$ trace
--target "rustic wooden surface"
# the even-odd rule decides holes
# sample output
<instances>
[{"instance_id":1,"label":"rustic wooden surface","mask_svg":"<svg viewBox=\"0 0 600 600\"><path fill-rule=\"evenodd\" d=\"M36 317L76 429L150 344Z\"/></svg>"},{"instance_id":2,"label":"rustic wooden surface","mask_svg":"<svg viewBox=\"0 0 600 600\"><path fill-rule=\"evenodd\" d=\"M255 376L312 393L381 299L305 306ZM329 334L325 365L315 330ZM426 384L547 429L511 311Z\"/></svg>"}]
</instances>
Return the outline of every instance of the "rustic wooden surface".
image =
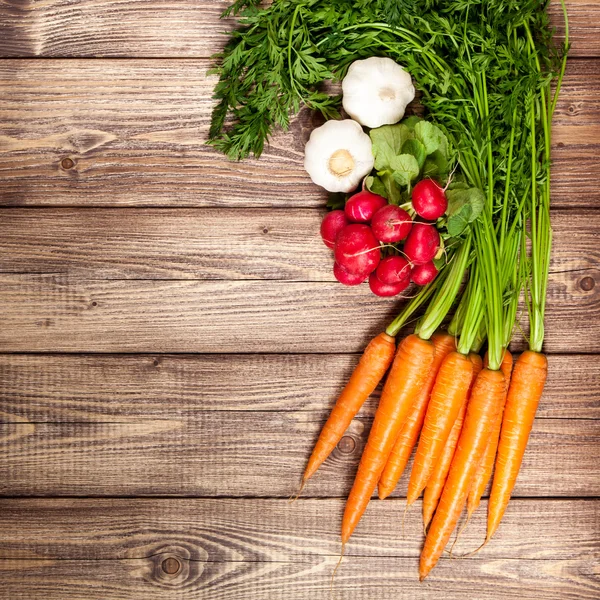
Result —
<instances>
[{"instance_id":1,"label":"rustic wooden surface","mask_svg":"<svg viewBox=\"0 0 600 600\"><path fill-rule=\"evenodd\" d=\"M316 237L325 198L302 171L302 144L317 121L305 110L287 134L277 133L262 159L232 164L203 144L208 127L214 79L206 76L210 55L220 47L234 22L217 20L227 0L0 0L0 551L0 597L12 600L136 600L140 599L295 600L330 598L330 576L338 557L338 530L343 506L379 395L370 399L300 501L287 504L325 415L366 341L397 311L398 302L374 299L366 289L344 289L332 280L329 254ZM415 578L422 536L416 506L402 527L404 481L387 502L373 502L355 535L336 579L336 597L352 600L473 598L554 600L600 598L600 186L600 3L596 0L568 0L573 50L554 124L553 219L556 239L549 296L547 345L551 373L513 500L495 541L469 560L443 560L423 585ZM461 538L459 553L476 548L484 535L484 505ZM553 0L551 10L561 36L559 4Z\"/></svg>"}]
</instances>

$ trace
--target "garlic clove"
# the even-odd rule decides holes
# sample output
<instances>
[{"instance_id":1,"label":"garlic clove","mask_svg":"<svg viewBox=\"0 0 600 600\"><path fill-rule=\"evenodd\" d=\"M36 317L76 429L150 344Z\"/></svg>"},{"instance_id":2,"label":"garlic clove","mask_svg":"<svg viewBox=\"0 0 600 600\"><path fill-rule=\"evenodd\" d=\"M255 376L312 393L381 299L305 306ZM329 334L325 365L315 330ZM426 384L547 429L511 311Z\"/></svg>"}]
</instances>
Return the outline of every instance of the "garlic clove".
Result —
<instances>
[{"instance_id":1,"label":"garlic clove","mask_svg":"<svg viewBox=\"0 0 600 600\"><path fill-rule=\"evenodd\" d=\"M371 141L369 137L357 122L348 119L339 121L332 120L317 128L313 131L305 147L305 158L304 165L313 182L331 192L348 192L353 190L359 185L363 178L372 171L374 163Z\"/></svg>"},{"instance_id":2,"label":"garlic clove","mask_svg":"<svg viewBox=\"0 0 600 600\"><path fill-rule=\"evenodd\" d=\"M371 128L375 128L383 125L396 123L403 118L407 105L414 99L415 91L410 75L403 68L390 58L380 57L372 57L367 59L355 61L350 65L347 74L342 83L343 99L343 106L346 112L355 120L364 126Z\"/></svg>"}]
</instances>

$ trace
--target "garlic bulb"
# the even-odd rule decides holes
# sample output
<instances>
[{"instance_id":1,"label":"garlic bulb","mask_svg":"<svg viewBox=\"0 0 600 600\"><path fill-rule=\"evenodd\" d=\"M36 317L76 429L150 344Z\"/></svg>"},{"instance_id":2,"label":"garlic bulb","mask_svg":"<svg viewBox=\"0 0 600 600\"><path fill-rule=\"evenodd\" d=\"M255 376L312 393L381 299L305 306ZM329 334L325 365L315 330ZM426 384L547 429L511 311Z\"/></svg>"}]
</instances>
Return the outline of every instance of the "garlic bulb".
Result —
<instances>
[{"instance_id":1,"label":"garlic bulb","mask_svg":"<svg viewBox=\"0 0 600 600\"><path fill-rule=\"evenodd\" d=\"M372 57L367 59L355 61L350 65L347 74L342 83L343 97L343 106L346 112L355 120L366 127L375 128L383 125L396 123L402 119L407 105L414 99L415 91L410 75L399 65L389 58L377 57Z\"/></svg>"},{"instance_id":2,"label":"garlic bulb","mask_svg":"<svg viewBox=\"0 0 600 600\"><path fill-rule=\"evenodd\" d=\"M331 120L313 131L305 147L305 158L304 165L313 182L331 192L348 192L354 190L365 176L372 170L374 163L370 138L357 122L348 119L339 121Z\"/></svg>"}]
</instances>

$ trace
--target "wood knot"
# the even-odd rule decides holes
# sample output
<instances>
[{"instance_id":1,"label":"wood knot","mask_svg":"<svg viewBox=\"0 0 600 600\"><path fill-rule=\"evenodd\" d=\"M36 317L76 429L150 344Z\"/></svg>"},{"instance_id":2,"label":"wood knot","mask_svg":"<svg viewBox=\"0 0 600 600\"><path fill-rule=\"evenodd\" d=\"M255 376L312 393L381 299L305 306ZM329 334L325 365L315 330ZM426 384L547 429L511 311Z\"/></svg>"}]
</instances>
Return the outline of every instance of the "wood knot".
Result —
<instances>
[{"instance_id":1,"label":"wood knot","mask_svg":"<svg viewBox=\"0 0 600 600\"><path fill-rule=\"evenodd\" d=\"M160 366L161 362L161 359L157 357L153 359L153 366L157 367Z\"/></svg>"},{"instance_id":2,"label":"wood knot","mask_svg":"<svg viewBox=\"0 0 600 600\"><path fill-rule=\"evenodd\" d=\"M181 563L177 559L173 557L169 557L163 561L161 566L163 571L167 574L173 576L177 575L181 569Z\"/></svg>"},{"instance_id":3,"label":"wood knot","mask_svg":"<svg viewBox=\"0 0 600 600\"><path fill-rule=\"evenodd\" d=\"M61 162L61 166L64 170L68 170L72 169L75 165L75 162L70 158L64 158Z\"/></svg>"},{"instance_id":4,"label":"wood knot","mask_svg":"<svg viewBox=\"0 0 600 600\"><path fill-rule=\"evenodd\" d=\"M355 451L356 445L356 441L350 436L346 435L341 438L338 444L338 448L341 453L346 454L350 454Z\"/></svg>"},{"instance_id":5,"label":"wood knot","mask_svg":"<svg viewBox=\"0 0 600 600\"><path fill-rule=\"evenodd\" d=\"M594 289L595 285L595 281L592 277L588 276L585 276L580 282L580 288L584 291L590 291Z\"/></svg>"}]
</instances>

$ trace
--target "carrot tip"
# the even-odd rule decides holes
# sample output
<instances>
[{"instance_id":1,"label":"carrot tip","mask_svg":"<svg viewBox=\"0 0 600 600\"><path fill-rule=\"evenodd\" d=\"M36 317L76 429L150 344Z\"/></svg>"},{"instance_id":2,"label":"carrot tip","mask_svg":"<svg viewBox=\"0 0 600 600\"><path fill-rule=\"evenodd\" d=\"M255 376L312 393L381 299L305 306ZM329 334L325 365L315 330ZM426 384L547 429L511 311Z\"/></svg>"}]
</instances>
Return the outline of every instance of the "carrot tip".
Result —
<instances>
[{"instance_id":1,"label":"carrot tip","mask_svg":"<svg viewBox=\"0 0 600 600\"><path fill-rule=\"evenodd\" d=\"M306 479L303 478L303 479L299 488L296 494L292 495L288 500L288 504L290 504L294 503L298 499L301 494L306 483Z\"/></svg>"}]
</instances>

